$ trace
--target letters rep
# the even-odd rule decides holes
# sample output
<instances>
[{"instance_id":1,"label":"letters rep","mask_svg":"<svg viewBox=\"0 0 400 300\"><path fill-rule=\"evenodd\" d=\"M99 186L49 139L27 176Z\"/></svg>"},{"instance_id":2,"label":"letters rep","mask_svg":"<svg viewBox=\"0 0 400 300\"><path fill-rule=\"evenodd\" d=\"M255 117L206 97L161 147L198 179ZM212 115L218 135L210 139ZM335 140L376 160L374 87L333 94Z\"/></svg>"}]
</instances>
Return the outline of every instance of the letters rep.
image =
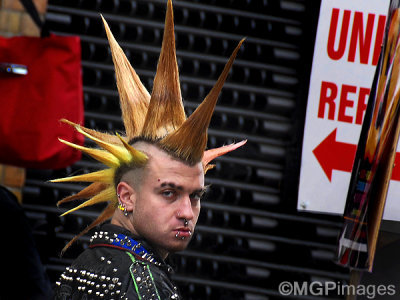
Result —
<instances>
[{"instance_id":1,"label":"letters rep","mask_svg":"<svg viewBox=\"0 0 400 300\"><path fill-rule=\"evenodd\" d=\"M363 120L365 111L367 106L367 100L371 89L344 84L340 86L332 82L322 81L321 84L320 96L318 108L318 118L326 118L334 121L336 116L338 122L353 123L361 125ZM352 109L355 101L351 99L357 99L357 108L356 106L355 116L350 114L347 108Z\"/></svg>"}]
</instances>

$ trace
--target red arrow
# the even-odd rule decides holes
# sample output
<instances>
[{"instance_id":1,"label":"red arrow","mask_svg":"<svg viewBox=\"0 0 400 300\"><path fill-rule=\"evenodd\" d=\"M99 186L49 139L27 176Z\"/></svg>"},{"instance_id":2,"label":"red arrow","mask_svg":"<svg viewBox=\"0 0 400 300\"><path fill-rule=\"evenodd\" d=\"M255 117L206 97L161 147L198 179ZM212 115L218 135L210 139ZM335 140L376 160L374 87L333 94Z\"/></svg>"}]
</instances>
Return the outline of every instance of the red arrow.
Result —
<instances>
[{"instance_id":1,"label":"red arrow","mask_svg":"<svg viewBox=\"0 0 400 300\"><path fill-rule=\"evenodd\" d=\"M330 182L332 178L332 171L335 170L347 172L351 172L356 152L356 145L336 141L336 135L337 129L334 129L313 151L315 156L329 180ZM392 173L392 180L400 181L400 153L396 152L395 161L394 167Z\"/></svg>"},{"instance_id":2,"label":"red arrow","mask_svg":"<svg viewBox=\"0 0 400 300\"><path fill-rule=\"evenodd\" d=\"M314 154L321 166L329 180L331 181L333 169L347 172L351 172L356 152L356 146L351 144L344 143L336 141L336 135L337 129L334 129L313 151Z\"/></svg>"},{"instance_id":3,"label":"red arrow","mask_svg":"<svg viewBox=\"0 0 400 300\"><path fill-rule=\"evenodd\" d=\"M400 181L400 153L398 152L396 152L395 161L392 172L391 180L393 180Z\"/></svg>"}]
</instances>

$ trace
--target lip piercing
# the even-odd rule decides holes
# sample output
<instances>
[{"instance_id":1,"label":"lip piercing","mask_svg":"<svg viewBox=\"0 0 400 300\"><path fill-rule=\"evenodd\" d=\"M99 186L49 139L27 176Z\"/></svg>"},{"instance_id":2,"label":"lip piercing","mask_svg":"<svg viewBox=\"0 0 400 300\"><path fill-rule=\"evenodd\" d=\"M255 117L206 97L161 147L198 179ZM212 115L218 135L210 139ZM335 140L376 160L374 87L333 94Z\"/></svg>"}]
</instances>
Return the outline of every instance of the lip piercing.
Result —
<instances>
[{"instance_id":1,"label":"lip piercing","mask_svg":"<svg viewBox=\"0 0 400 300\"><path fill-rule=\"evenodd\" d=\"M175 236L178 240L179 239L184 240L186 238L184 236L180 237L180 231L178 231Z\"/></svg>"},{"instance_id":2,"label":"lip piercing","mask_svg":"<svg viewBox=\"0 0 400 300\"><path fill-rule=\"evenodd\" d=\"M180 231L178 231L175 236L177 239L185 240L186 237L184 236L181 237L180 235ZM190 237L192 234L192 232L191 231L188 232L189 234Z\"/></svg>"}]
</instances>

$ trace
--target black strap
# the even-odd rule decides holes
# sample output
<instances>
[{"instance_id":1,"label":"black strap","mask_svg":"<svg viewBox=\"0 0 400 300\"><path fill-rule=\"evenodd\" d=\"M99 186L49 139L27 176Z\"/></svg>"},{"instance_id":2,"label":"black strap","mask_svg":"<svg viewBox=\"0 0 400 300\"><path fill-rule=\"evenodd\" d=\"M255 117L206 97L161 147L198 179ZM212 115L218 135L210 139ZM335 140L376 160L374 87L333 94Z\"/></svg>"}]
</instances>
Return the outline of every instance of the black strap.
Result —
<instances>
[{"instance_id":1,"label":"black strap","mask_svg":"<svg viewBox=\"0 0 400 300\"><path fill-rule=\"evenodd\" d=\"M49 32L45 25L42 21L40 17L36 7L32 0L20 0L25 9L32 19L40 29L41 31L41 35L42 37L47 36L49 36Z\"/></svg>"}]
</instances>

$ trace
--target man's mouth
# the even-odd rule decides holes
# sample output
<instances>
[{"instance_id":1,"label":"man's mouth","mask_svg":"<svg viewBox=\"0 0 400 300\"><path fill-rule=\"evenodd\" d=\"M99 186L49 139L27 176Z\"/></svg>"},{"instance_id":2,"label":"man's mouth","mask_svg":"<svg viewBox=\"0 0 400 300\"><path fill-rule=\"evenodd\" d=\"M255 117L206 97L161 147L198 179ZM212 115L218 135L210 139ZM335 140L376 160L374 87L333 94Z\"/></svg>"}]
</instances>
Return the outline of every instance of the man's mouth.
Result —
<instances>
[{"instance_id":1,"label":"man's mouth","mask_svg":"<svg viewBox=\"0 0 400 300\"><path fill-rule=\"evenodd\" d=\"M175 230L175 237L178 239L184 240L185 239L191 237L192 233L190 229L185 227L186 228L179 228Z\"/></svg>"}]
</instances>

